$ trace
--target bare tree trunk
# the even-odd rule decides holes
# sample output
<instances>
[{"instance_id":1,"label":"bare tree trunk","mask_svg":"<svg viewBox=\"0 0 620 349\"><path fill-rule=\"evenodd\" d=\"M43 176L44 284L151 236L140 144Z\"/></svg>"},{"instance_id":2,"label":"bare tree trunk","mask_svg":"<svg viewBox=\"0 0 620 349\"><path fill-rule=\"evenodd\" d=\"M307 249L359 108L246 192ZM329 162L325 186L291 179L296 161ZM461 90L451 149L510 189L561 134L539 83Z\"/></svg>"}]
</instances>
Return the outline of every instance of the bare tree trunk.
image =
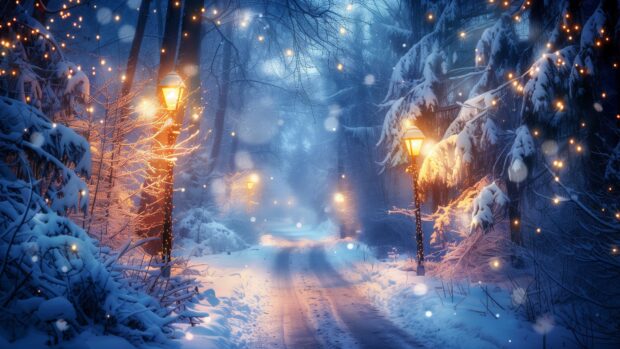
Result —
<instances>
[{"instance_id":1,"label":"bare tree trunk","mask_svg":"<svg viewBox=\"0 0 620 349\"><path fill-rule=\"evenodd\" d=\"M213 131L213 141L210 156L210 162L208 167L207 174L211 174L215 170L221 150L221 146L224 132L224 124L228 103L230 86L230 82L232 59L232 46L230 42L225 41L223 50L222 63L222 74L218 98L218 105L215 116ZM224 34L226 39L230 39L232 32L232 24L229 23L224 25Z\"/></svg>"},{"instance_id":2,"label":"bare tree trunk","mask_svg":"<svg viewBox=\"0 0 620 349\"><path fill-rule=\"evenodd\" d=\"M182 25L181 36L181 45L179 49L179 56L178 58L181 76L184 78L189 94L185 106L186 110L191 114L200 112L201 106L200 71L200 60L202 33L202 15L201 10L204 4L204 0L186 0ZM190 132L193 133L197 128L200 122L190 117ZM182 113L177 117L182 118Z\"/></svg>"}]
</instances>

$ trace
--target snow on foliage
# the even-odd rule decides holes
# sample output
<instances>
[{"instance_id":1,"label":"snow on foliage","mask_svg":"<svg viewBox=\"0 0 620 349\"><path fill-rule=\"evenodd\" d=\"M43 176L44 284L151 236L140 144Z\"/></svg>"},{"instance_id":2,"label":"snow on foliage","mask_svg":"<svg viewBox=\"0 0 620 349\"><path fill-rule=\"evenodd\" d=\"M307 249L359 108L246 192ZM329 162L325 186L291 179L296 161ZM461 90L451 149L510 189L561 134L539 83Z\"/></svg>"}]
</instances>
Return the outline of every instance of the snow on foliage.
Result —
<instances>
[{"instance_id":1,"label":"snow on foliage","mask_svg":"<svg viewBox=\"0 0 620 349\"><path fill-rule=\"evenodd\" d=\"M74 117L82 112L81 108L89 99L90 82L87 76L77 65L65 60L60 47L53 38L52 34L22 9L18 7L13 26L6 26L2 37L22 38L22 40L15 39L6 45L11 48L0 58L0 66L3 70L19 72L18 74L4 74L0 79L0 91L5 90L2 94L29 104L42 111L53 120L64 119Z\"/></svg>"},{"instance_id":2,"label":"snow on foliage","mask_svg":"<svg viewBox=\"0 0 620 349\"><path fill-rule=\"evenodd\" d=\"M508 203L509 199L497 185L494 181L482 189L478 195L473 201L472 208L472 221L471 219L472 230L480 228L485 231L493 226L496 220L496 216L502 214L502 211Z\"/></svg>"},{"instance_id":3,"label":"snow on foliage","mask_svg":"<svg viewBox=\"0 0 620 349\"><path fill-rule=\"evenodd\" d=\"M533 64L530 70L531 79L526 84L524 90L523 117L527 123L538 123L557 128L572 121L569 117L570 113L568 106L569 83L572 66L576 51L575 46L570 46L554 53L545 54Z\"/></svg>"},{"instance_id":4,"label":"snow on foliage","mask_svg":"<svg viewBox=\"0 0 620 349\"><path fill-rule=\"evenodd\" d=\"M503 79L506 74L507 70L513 69L518 47L518 38L514 30L513 21L508 14L504 14L500 18L491 28L486 29L483 33L476 46L475 52L476 56L475 63L477 67L483 66L487 67L480 79L470 92L470 97L474 97L497 86Z\"/></svg>"},{"instance_id":5,"label":"snow on foliage","mask_svg":"<svg viewBox=\"0 0 620 349\"><path fill-rule=\"evenodd\" d=\"M72 209L84 210L88 203L87 186L77 175L89 176L91 163L90 150L87 142L68 128L51 122L37 110L23 103L4 97L0 97L0 117L2 121L0 131L4 138L2 142L6 142L6 152L18 152L22 154L29 154L29 160L35 162L37 174L43 177L50 177L45 186L40 189L43 196L50 202L50 206L54 211L63 214ZM59 159L63 159L62 163Z\"/></svg>"},{"instance_id":6,"label":"snow on foliage","mask_svg":"<svg viewBox=\"0 0 620 349\"><path fill-rule=\"evenodd\" d=\"M425 217L424 220L429 220L433 221L433 231L431 234L430 241L432 245L441 245L442 248L446 248L448 244L453 244L458 242L469 235L470 231L472 205L474 200L479 194L483 188L489 184L489 179L486 176L475 184L463 191L460 195L444 206L439 206L435 213Z\"/></svg>"},{"instance_id":7,"label":"snow on foliage","mask_svg":"<svg viewBox=\"0 0 620 349\"><path fill-rule=\"evenodd\" d=\"M437 184L447 187L452 187L456 185L457 181L457 174L459 170L454 154L457 139L457 135L453 135L444 139L432 146L427 156L425 157L419 172L418 181L421 188L429 188Z\"/></svg>"},{"instance_id":8,"label":"snow on foliage","mask_svg":"<svg viewBox=\"0 0 620 349\"><path fill-rule=\"evenodd\" d=\"M213 218L206 209L199 207L190 209L183 219L178 223L177 228L178 236L176 241L183 252L182 253L187 256L196 256L241 250L248 247L247 243L235 232L220 223L213 221Z\"/></svg>"},{"instance_id":9,"label":"snow on foliage","mask_svg":"<svg viewBox=\"0 0 620 349\"><path fill-rule=\"evenodd\" d=\"M610 19L603 8L603 2L601 2L593 13L584 24L581 35L579 50L574 60L574 64L571 64L571 72L569 84L571 96L576 97L592 92L588 89L588 84L593 82L588 78L599 74L597 68L602 62L606 62L606 56L599 46L609 34L605 32L608 28L615 27L617 33L620 28L620 21L613 23L609 23Z\"/></svg>"},{"instance_id":10,"label":"snow on foliage","mask_svg":"<svg viewBox=\"0 0 620 349\"><path fill-rule=\"evenodd\" d=\"M423 74L423 71L427 57L437 50L437 41L438 35L435 31L424 37L413 46L409 50L406 54L401 57L394 68L391 76L386 101L398 99L409 91L419 81L419 77Z\"/></svg>"},{"instance_id":11,"label":"snow on foliage","mask_svg":"<svg viewBox=\"0 0 620 349\"><path fill-rule=\"evenodd\" d=\"M405 131L403 124L405 120L414 121L423 113L427 112L431 112L437 107L438 102L435 90L437 89L440 78L445 72L444 56L442 52L434 51L426 58L422 76L418 83L409 90L406 95L385 104L390 106L385 118L380 139L378 144L387 143L388 152L381 164L384 166L396 166L407 162L407 155L402 146L401 139Z\"/></svg>"},{"instance_id":12,"label":"snow on foliage","mask_svg":"<svg viewBox=\"0 0 620 349\"><path fill-rule=\"evenodd\" d=\"M509 154L509 159L511 162L508 170L509 180L513 182L522 182L527 177L528 171L527 167L525 163L526 158L530 157L535 154L534 141L526 125L521 125L516 131L516 135Z\"/></svg>"},{"instance_id":13,"label":"snow on foliage","mask_svg":"<svg viewBox=\"0 0 620 349\"><path fill-rule=\"evenodd\" d=\"M71 209L84 209L86 205L85 184L77 174L89 174L89 148L87 143L70 129L53 124L36 109L20 102L2 97L0 111L0 146L2 150L0 188L0 230L4 232L0 242L0 254L4 256L0 270L0 293L6 310L0 318L4 328L16 328L15 323L22 323L24 328L13 333L18 337L25 334L29 325L48 332L58 341L73 336L94 323L102 325L108 332L126 337L135 343L148 341L165 342L173 330L165 326L176 319L167 316L167 311L153 298L130 287L118 272L117 255L105 253L104 249L68 218L60 215ZM31 143L34 134L38 134L36 144ZM26 304L32 312L21 311ZM61 336L54 328L62 331Z\"/></svg>"}]
</instances>

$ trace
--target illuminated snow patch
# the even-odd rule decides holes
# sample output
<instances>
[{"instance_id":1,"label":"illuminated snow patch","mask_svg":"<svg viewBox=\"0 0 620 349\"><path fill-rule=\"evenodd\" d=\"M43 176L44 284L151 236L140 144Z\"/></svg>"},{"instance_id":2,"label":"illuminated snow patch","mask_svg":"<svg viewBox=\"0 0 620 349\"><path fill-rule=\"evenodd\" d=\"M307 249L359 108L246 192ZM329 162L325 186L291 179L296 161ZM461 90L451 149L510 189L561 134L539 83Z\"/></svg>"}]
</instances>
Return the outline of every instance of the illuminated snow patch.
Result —
<instances>
[{"instance_id":1,"label":"illuminated snow patch","mask_svg":"<svg viewBox=\"0 0 620 349\"><path fill-rule=\"evenodd\" d=\"M422 283L415 284L413 291L416 296L422 296L428 293L428 287L426 284Z\"/></svg>"}]
</instances>

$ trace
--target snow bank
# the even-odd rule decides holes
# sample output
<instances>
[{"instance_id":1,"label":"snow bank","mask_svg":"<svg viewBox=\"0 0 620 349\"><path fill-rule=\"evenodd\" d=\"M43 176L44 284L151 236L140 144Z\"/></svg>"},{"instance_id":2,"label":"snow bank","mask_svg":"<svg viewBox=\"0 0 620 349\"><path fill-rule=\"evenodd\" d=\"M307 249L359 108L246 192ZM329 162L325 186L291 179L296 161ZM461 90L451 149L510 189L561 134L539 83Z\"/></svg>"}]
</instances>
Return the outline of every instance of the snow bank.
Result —
<instances>
[{"instance_id":1,"label":"snow bank","mask_svg":"<svg viewBox=\"0 0 620 349\"><path fill-rule=\"evenodd\" d=\"M531 348L541 346L543 336L535 330L538 325L526 321L519 312L524 303L526 295L523 289L517 286L501 287L495 284L477 280L456 281L452 280L442 280L431 276L419 277L412 272L411 261L406 255L399 259L386 261L374 259L366 246L356 242L354 249L348 249L346 241L327 247L329 260L343 276L351 282L383 313L393 322L423 341L425 347L434 348ZM547 334L547 345L552 348L573 347L572 334L562 327L551 325ZM497 274L504 271L504 265L500 264L498 268L489 272ZM433 267L431 263L427 263L427 271L432 271Z\"/></svg>"},{"instance_id":2,"label":"snow bank","mask_svg":"<svg viewBox=\"0 0 620 349\"><path fill-rule=\"evenodd\" d=\"M178 246L179 253L186 256L198 256L241 250L247 248L248 244L235 232L220 223L214 221L210 213L205 208L193 208L181 219L177 225L177 231L178 233L176 242Z\"/></svg>"}]
</instances>

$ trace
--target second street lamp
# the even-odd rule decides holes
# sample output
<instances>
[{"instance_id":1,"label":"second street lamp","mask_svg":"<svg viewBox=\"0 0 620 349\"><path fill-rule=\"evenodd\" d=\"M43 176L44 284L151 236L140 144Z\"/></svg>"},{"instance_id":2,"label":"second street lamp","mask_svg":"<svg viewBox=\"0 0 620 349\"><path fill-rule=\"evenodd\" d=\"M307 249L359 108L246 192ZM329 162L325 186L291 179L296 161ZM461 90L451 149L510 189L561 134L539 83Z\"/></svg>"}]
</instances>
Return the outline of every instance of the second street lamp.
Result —
<instances>
[{"instance_id":1,"label":"second street lamp","mask_svg":"<svg viewBox=\"0 0 620 349\"><path fill-rule=\"evenodd\" d=\"M421 221L421 214L419 198L419 192L417 184L418 171L416 161L420 153L425 137L421 130L414 126L407 128L403 137L403 140L408 153L411 158L411 164L408 168L408 172L412 173L412 183L414 195L416 230L417 260L417 269L416 274L422 277L425 273L424 262L424 242Z\"/></svg>"},{"instance_id":2,"label":"second street lamp","mask_svg":"<svg viewBox=\"0 0 620 349\"><path fill-rule=\"evenodd\" d=\"M172 122L164 121L164 127L169 127L166 131L166 146L164 147L163 157L166 162L165 171L163 175L163 184L164 188L163 192L164 198L163 202L164 216L162 230L162 245L163 275L167 278L170 274L170 267L172 244L172 223L173 201L174 167L173 153L176 140L176 135L180 132L179 113L184 112L181 107L185 89L185 85L182 79L176 72L172 71L161 79L158 87L163 104L168 114L166 119Z\"/></svg>"}]
</instances>

